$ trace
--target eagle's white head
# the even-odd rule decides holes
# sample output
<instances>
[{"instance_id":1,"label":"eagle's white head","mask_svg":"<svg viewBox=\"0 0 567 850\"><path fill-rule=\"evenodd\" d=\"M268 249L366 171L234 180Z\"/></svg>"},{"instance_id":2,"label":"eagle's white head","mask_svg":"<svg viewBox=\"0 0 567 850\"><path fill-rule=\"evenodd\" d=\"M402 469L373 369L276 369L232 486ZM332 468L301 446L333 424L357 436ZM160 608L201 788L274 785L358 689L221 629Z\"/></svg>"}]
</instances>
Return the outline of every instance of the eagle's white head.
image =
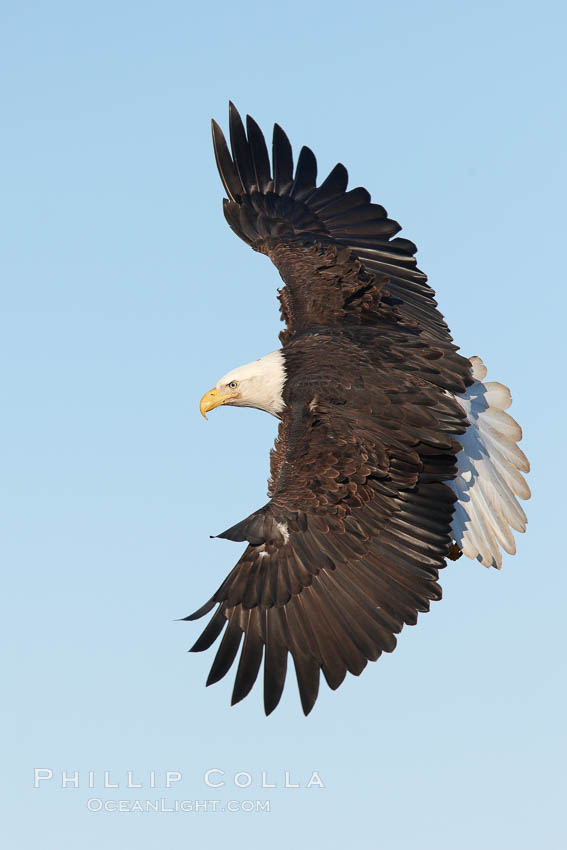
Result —
<instances>
[{"instance_id":1,"label":"eagle's white head","mask_svg":"<svg viewBox=\"0 0 567 850\"><path fill-rule=\"evenodd\" d=\"M233 369L221 378L213 389L205 393L200 403L200 410L205 419L207 412L221 405L227 405L258 408L278 417L284 406L282 394L286 375L283 355L281 350L276 350L252 362Z\"/></svg>"}]
</instances>

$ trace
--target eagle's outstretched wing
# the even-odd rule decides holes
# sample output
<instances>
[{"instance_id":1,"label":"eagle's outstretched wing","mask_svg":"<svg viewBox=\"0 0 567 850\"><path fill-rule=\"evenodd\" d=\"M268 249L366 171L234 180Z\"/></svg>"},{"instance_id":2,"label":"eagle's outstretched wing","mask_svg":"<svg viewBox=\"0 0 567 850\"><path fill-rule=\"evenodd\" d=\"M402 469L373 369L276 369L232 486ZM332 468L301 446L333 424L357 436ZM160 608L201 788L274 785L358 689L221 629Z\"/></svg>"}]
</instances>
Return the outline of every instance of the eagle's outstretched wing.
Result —
<instances>
[{"instance_id":1,"label":"eagle's outstretched wing","mask_svg":"<svg viewBox=\"0 0 567 850\"><path fill-rule=\"evenodd\" d=\"M317 167L315 156L309 148L302 147L294 173L291 144L279 125L274 125L271 166L264 137L255 121L247 115L247 135L238 111L231 103L229 113L231 153L219 126L213 121L213 142L219 172L228 196L224 201L224 214L231 228L254 249L269 256L277 267L285 283L280 293L281 314L288 327L280 336L283 343L306 330L322 326L361 326L367 329L386 319L410 329L442 353L441 370L448 389L462 392L471 382L469 361L459 355L423 272L418 269L415 258L416 246L409 240L397 237L401 225L387 217L384 207L371 203L369 191L361 187L347 191L348 172L342 164L337 164L320 186L316 187Z\"/></svg>"},{"instance_id":2,"label":"eagle's outstretched wing","mask_svg":"<svg viewBox=\"0 0 567 850\"><path fill-rule=\"evenodd\" d=\"M192 651L206 650L225 628L207 683L212 684L228 673L244 636L233 692L233 704L246 696L256 680L264 654L264 706L268 714L278 705L285 679L288 654L293 658L304 713L309 713L317 696L321 668L331 689L339 686L347 671L358 675L369 661L396 647L395 634L442 594L436 579L449 547L454 494L444 482L455 477L455 456L458 446L452 436L465 430L464 410L438 388L399 369L386 356L381 368L375 358L365 357L348 340L329 337L318 340L321 362L317 377L308 374L308 338L289 343L293 354L306 363L285 386L286 404L272 461L272 499L267 505L219 536L249 544L235 567L208 603L187 619L195 619L219 607Z\"/></svg>"}]
</instances>

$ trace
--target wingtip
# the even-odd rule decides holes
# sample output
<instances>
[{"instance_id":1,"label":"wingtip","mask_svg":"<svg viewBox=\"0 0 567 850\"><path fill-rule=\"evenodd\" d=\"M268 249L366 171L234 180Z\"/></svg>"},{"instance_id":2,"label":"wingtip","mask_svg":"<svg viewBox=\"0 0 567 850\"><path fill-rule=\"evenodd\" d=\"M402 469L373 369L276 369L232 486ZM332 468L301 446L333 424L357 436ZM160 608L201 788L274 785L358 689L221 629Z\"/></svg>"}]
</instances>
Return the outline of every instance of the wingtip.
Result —
<instances>
[{"instance_id":1,"label":"wingtip","mask_svg":"<svg viewBox=\"0 0 567 850\"><path fill-rule=\"evenodd\" d=\"M265 716L267 717L271 715L276 708L279 703L279 699L275 704L269 703L264 702L264 708Z\"/></svg>"},{"instance_id":2,"label":"wingtip","mask_svg":"<svg viewBox=\"0 0 567 850\"><path fill-rule=\"evenodd\" d=\"M272 691L272 689L264 690L264 710L266 717L273 713L273 712L280 703L283 693L283 682L281 686Z\"/></svg>"},{"instance_id":3,"label":"wingtip","mask_svg":"<svg viewBox=\"0 0 567 850\"><path fill-rule=\"evenodd\" d=\"M229 100L229 119L232 118L236 118L240 121L241 121L241 117L239 112L237 108L232 100Z\"/></svg>"},{"instance_id":4,"label":"wingtip","mask_svg":"<svg viewBox=\"0 0 567 850\"><path fill-rule=\"evenodd\" d=\"M245 698L246 694L236 695L233 693L231 697L230 705L233 707L239 703Z\"/></svg>"},{"instance_id":5,"label":"wingtip","mask_svg":"<svg viewBox=\"0 0 567 850\"><path fill-rule=\"evenodd\" d=\"M217 683L223 676L218 674L217 672L211 669L207 678L205 685L206 687L210 687L212 685Z\"/></svg>"},{"instance_id":6,"label":"wingtip","mask_svg":"<svg viewBox=\"0 0 567 850\"><path fill-rule=\"evenodd\" d=\"M246 114L246 126L248 133L251 127L255 129L261 133L261 130L258 124L252 116L248 114Z\"/></svg>"},{"instance_id":7,"label":"wingtip","mask_svg":"<svg viewBox=\"0 0 567 850\"><path fill-rule=\"evenodd\" d=\"M210 612L216 603L215 599L210 599L202 606L198 610L187 616L178 620L179 621L194 621L201 618L206 614Z\"/></svg>"}]
</instances>

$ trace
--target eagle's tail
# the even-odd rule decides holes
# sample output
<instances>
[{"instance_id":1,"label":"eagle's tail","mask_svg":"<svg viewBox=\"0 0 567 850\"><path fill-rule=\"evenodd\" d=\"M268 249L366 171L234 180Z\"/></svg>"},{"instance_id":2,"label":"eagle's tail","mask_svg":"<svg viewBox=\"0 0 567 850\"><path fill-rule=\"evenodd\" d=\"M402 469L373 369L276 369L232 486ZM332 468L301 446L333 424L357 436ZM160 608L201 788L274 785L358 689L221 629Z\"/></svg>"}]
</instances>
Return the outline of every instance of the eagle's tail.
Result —
<instances>
[{"instance_id":1,"label":"eagle's tail","mask_svg":"<svg viewBox=\"0 0 567 850\"><path fill-rule=\"evenodd\" d=\"M464 448L458 455L458 476L450 483L458 498L453 519L452 533L456 544L468 558L477 559L486 566L501 567L502 559L500 548L512 555L516 550L512 529L521 532L525 531L527 518L517 499L529 499L530 490L521 472L529 472L529 462L517 444L522 439L522 430L516 421L504 411L510 406L512 400L509 389L498 382L484 382L487 371L480 357L471 357L474 382L458 399L465 411L470 424L465 434L457 438Z\"/></svg>"}]
</instances>

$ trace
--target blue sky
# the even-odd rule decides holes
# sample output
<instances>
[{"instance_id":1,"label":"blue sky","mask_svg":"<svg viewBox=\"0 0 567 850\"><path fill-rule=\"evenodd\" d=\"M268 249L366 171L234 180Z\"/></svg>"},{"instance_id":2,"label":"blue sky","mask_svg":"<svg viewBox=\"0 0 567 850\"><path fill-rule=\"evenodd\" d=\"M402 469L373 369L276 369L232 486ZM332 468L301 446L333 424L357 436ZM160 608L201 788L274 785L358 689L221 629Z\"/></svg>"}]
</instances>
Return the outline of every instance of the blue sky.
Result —
<instances>
[{"instance_id":1,"label":"blue sky","mask_svg":"<svg viewBox=\"0 0 567 850\"><path fill-rule=\"evenodd\" d=\"M8 844L12 848L151 850L162 846L207 847L369 846L383 850L563 847L565 669L563 516L565 311L564 244L565 175L564 46L565 13L560 3L320 2L191 4L179 2L21 2L3 2L1 35L2 263L2 527L4 579L3 797L9 813ZM325 687L309 719L302 716L292 673L279 710L265 719L259 690L230 710L231 679L205 690L204 683L213 655L186 655L201 625L175 622L208 599L238 557L241 546L208 538L263 504L275 420L254 410L219 409L203 422L198 399L223 373L278 346L277 272L228 231L210 141L210 117L225 125L229 97L267 129L278 120L297 149L304 143L315 149L322 175L339 159L349 168L352 186L364 184L420 247L419 257L464 354L481 354L492 378L509 384L533 468L529 531L500 574L463 559L444 572L444 600L401 636L398 649L331 694ZM170 799L270 800L271 812L89 812L88 799ZM208 788L204 773L223 769L226 786ZM78 770L80 788L61 788L61 773ZM33 788L34 768L50 768L54 777ZM181 781L164 790L165 770L181 772ZM252 776L250 788L234 787L237 772ZM303 787L315 769L326 787ZM143 789L124 789L128 769ZM121 789L103 789L103 770ZM301 788L284 788L286 769ZM261 788L261 772L277 786Z\"/></svg>"}]
</instances>

